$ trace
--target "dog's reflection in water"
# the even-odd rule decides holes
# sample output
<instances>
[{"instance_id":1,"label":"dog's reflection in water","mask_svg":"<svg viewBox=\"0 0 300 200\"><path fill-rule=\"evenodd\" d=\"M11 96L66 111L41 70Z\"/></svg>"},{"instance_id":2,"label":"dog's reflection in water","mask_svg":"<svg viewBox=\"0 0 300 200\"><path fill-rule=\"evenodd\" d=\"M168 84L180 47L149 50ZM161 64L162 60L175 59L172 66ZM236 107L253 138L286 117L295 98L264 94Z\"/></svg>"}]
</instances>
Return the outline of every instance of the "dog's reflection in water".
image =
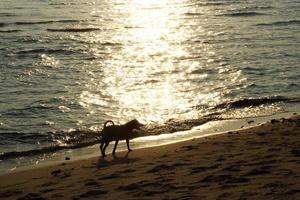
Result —
<instances>
[{"instance_id":1,"label":"dog's reflection in water","mask_svg":"<svg viewBox=\"0 0 300 200\"><path fill-rule=\"evenodd\" d=\"M135 162L139 160L138 158L131 158L129 157L130 151L127 151L124 155L116 156L117 155L112 155L112 159L108 159L111 157L105 158L107 157L100 157L98 161L97 166L99 168L111 166L116 164L120 164L131 163Z\"/></svg>"}]
</instances>

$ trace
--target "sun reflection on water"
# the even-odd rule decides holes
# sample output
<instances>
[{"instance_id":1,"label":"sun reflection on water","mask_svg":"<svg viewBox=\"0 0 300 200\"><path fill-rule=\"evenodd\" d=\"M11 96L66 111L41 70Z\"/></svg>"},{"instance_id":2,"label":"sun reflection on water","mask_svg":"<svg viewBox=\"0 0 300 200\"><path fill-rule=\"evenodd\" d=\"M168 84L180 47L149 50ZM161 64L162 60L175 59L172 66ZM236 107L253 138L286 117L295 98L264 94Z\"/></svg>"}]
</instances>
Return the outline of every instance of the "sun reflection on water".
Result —
<instances>
[{"instance_id":1,"label":"sun reflection on water","mask_svg":"<svg viewBox=\"0 0 300 200\"><path fill-rule=\"evenodd\" d=\"M103 33L99 33L88 40L99 41L108 39L122 45L117 47L113 45L106 47L111 54L98 64L101 74L100 78L94 77L86 84L88 89L80 95L81 103L86 109L96 109L92 105L96 105L106 112L107 118L114 118L120 121L126 121L131 118L137 118L142 121L148 121L162 122L171 118L191 118L199 116L198 111L193 108L199 104L216 105L227 92L223 80L219 81L209 72L214 70L218 73L226 73L231 70L226 64L217 69L212 66L218 62L219 57L210 45L202 43L193 48L187 48L185 42L192 42L198 33L211 35L212 30L206 30L201 26L193 26L193 19L183 20L188 8L184 6L178 7L173 2L167 0L163 1L159 0L153 1L133 0L124 3L116 4L115 12L125 17L116 21L113 27L117 27L115 33L103 38ZM231 80L236 81L240 80L240 75L236 74ZM91 47L97 56L100 47Z\"/></svg>"},{"instance_id":2,"label":"sun reflection on water","mask_svg":"<svg viewBox=\"0 0 300 200\"><path fill-rule=\"evenodd\" d=\"M126 22L131 28L125 38L128 38L130 45L125 46L121 54L121 59L123 62L117 71L123 71L118 74L122 77L120 86L110 88L115 91L115 95L122 107L119 111L119 116L127 115L128 109L137 110L141 110L139 118L148 121L152 121L163 120L162 116L169 117L169 112L172 113L172 117L175 117L176 111L185 110L191 105L185 104L183 99L179 96L178 87L175 83L179 76L174 73L176 67L172 61L172 57L176 55L181 55L185 53L184 49L176 48L170 43L180 39L177 32L175 35L174 31L178 25L175 20L170 19L171 11L167 5L168 1L137 1L131 2L128 9L130 14ZM134 112L132 117L136 117L137 112ZM171 109L175 112L170 112Z\"/></svg>"}]
</instances>

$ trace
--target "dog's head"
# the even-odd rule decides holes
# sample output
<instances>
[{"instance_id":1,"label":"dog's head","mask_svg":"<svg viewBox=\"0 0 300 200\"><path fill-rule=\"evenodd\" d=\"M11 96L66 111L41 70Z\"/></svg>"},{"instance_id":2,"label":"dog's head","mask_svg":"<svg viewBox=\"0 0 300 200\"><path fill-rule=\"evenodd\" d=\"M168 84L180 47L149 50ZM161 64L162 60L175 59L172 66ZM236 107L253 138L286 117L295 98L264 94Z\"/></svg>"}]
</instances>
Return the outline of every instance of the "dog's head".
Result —
<instances>
[{"instance_id":1,"label":"dog's head","mask_svg":"<svg viewBox=\"0 0 300 200\"><path fill-rule=\"evenodd\" d=\"M139 121L135 119L133 120L132 120L127 123L126 124L127 127L132 130L135 129L141 130L139 129L143 126L145 126L139 122Z\"/></svg>"}]
</instances>

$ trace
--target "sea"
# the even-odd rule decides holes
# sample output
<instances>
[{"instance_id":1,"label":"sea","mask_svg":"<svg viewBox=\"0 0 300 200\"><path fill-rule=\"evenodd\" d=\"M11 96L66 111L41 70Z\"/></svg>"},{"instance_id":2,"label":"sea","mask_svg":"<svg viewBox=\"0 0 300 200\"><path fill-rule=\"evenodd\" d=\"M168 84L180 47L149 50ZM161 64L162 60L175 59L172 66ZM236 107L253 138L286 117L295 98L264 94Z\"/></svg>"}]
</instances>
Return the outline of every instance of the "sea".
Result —
<instances>
[{"instance_id":1,"label":"sea","mask_svg":"<svg viewBox=\"0 0 300 200\"><path fill-rule=\"evenodd\" d=\"M150 135L172 134L211 122L236 119L246 119L288 112L299 112L300 90L300 0L105 0L0 0L0 173L7 169L13 170L26 163L37 163L59 153L68 152L97 144L94 135L100 133L105 121L112 120L118 125L135 118L145 125ZM99 153L97 148L91 148L94 153Z\"/></svg>"}]
</instances>

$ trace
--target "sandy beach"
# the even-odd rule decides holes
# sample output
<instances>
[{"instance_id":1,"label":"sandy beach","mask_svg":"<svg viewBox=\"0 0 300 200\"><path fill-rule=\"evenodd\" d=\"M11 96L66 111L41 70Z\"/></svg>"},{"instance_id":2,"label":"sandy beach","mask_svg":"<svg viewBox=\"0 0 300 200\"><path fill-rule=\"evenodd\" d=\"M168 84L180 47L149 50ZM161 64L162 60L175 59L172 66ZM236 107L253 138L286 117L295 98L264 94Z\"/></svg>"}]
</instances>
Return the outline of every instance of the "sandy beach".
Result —
<instances>
[{"instance_id":1,"label":"sandy beach","mask_svg":"<svg viewBox=\"0 0 300 200\"><path fill-rule=\"evenodd\" d=\"M98 157L77 161L68 160L55 165L7 174L0 177L0 199L298 199L300 194L300 116L295 116L289 119L272 120L265 124L245 130L228 132L223 134L191 140L174 144L136 150L129 153L125 152L118 152L115 157L109 155L105 159Z\"/></svg>"}]
</instances>

